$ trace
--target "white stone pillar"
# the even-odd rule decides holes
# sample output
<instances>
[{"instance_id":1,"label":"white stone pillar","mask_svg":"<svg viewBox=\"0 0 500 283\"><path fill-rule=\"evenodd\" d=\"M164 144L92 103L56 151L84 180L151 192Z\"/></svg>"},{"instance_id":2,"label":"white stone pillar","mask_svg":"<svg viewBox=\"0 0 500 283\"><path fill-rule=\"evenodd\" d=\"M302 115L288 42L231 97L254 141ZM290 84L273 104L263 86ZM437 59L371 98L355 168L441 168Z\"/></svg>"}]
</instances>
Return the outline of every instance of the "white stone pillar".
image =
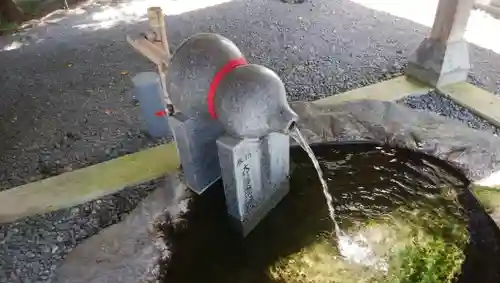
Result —
<instances>
[{"instance_id":1,"label":"white stone pillar","mask_svg":"<svg viewBox=\"0 0 500 283\"><path fill-rule=\"evenodd\" d=\"M424 40L410 57L408 67L406 71L407 75L434 86L442 86L466 80L470 66L469 61L468 44L463 38L471 11L473 7L475 0L439 0L438 6L433 26L429 37Z\"/></svg>"}]
</instances>

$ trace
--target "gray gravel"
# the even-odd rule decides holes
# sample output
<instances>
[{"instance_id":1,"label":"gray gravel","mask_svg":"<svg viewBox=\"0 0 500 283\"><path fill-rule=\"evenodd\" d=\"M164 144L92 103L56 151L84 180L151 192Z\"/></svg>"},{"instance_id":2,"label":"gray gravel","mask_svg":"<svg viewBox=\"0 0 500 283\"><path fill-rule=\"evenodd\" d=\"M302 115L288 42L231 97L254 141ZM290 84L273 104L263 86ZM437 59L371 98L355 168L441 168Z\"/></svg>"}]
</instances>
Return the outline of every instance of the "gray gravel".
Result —
<instances>
[{"instance_id":1,"label":"gray gravel","mask_svg":"<svg viewBox=\"0 0 500 283\"><path fill-rule=\"evenodd\" d=\"M106 28L96 28L95 13L102 12L105 6L119 6L121 2L132 2L136 0L98 0L97 4L84 7L87 12L64 17L56 15L53 19L58 21L13 38L25 45L18 49L0 52L0 190L86 166L163 142L150 139L141 133L137 105L130 96L131 77L139 72L154 70L153 66L129 47L123 37L128 33L142 31L145 27L145 21L120 16L116 24ZM276 0L234 0L216 6L167 17L167 26L172 50L184 38L198 32L217 32L233 40L242 50L250 62L262 64L276 71L284 80L290 100L312 100L377 82L397 75L404 69L406 59L429 31L426 27L342 0L310 0L300 4L289 4ZM0 227L0 282L45 282L59 261L75 244L122 217L122 213L131 209L143 194L137 190L128 190L116 195L72 209L26 219ZM473 66L470 81L493 92L500 92L500 69L500 54L472 46L471 51ZM460 110L444 101L441 107L449 110L450 116ZM460 117L476 126L476 118L460 113ZM0 45L10 40L0 38Z\"/></svg>"},{"instance_id":2,"label":"gray gravel","mask_svg":"<svg viewBox=\"0 0 500 283\"><path fill-rule=\"evenodd\" d=\"M52 279L59 263L75 246L85 239L97 233L102 229L120 221L150 192L158 185L160 181L156 180L141 185L129 188L110 196L68 209L60 210L43 215L29 217L13 223L0 225L0 282L16 283L21 282L41 282Z\"/></svg>"},{"instance_id":3,"label":"gray gravel","mask_svg":"<svg viewBox=\"0 0 500 283\"><path fill-rule=\"evenodd\" d=\"M146 27L144 21L121 21L109 28L87 28L96 24L95 16L104 9L97 5L85 8L89 13L73 15L19 37L25 46L18 49L0 52L0 84L3 88L0 109L0 188L8 188L40 177L47 170L39 167L40 162L64 168L68 165L78 168L105 160L108 152L125 141L130 144L123 152L135 151L148 145L141 136L135 135L139 130L138 109L130 97L131 77L139 72L154 70L153 66L128 46L124 39L125 34L139 31ZM217 32L233 40L242 50L250 62L263 64L276 71L284 80L290 100L312 100L377 82L399 74L404 69L406 59L428 32L428 28L406 20L368 9L348 1L324 0L306 1L301 4L289 4L276 0L235 0L223 4L167 17L170 44L172 49L188 36L198 32ZM500 73L500 56L490 51L473 47L471 52L474 65L470 80L493 91L499 91L499 84L491 74ZM68 132L75 133L81 139L64 144L60 142ZM111 5L118 5L119 1L111 1ZM109 1L100 1L107 6Z\"/></svg>"},{"instance_id":4,"label":"gray gravel","mask_svg":"<svg viewBox=\"0 0 500 283\"><path fill-rule=\"evenodd\" d=\"M399 102L411 108L431 111L443 116L451 118L462 122L472 128L489 132L497 136L500 132L499 129L487 121L479 117L467 109L461 106L450 99L438 93L436 89L427 94L418 96L409 96L397 102Z\"/></svg>"},{"instance_id":5,"label":"gray gravel","mask_svg":"<svg viewBox=\"0 0 500 283\"><path fill-rule=\"evenodd\" d=\"M11 166L21 166L27 162L25 159L32 155L36 155L37 159L35 163L30 164L26 171L12 174L4 173L0 172L0 191L7 188L24 184L28 181L32 182L74 170L121 156L132 153L140 149L148 148L154 146L167 142L168 139L158 138L152 138L146 133L139 130L126 132L121 138L112 142L108 141L103 153L98 155L90 155L80 148L90 147L94 148L100 146L101 142L97 141L91 143L87 140L82 140L81 133L74 131L56 131L53 138L54 142L47 146L34 147L26 149L22 148L18 149L23 155L11 160ZM30 169L33 170L27 179L21 175Z\"/></svg>"}]
</instances>

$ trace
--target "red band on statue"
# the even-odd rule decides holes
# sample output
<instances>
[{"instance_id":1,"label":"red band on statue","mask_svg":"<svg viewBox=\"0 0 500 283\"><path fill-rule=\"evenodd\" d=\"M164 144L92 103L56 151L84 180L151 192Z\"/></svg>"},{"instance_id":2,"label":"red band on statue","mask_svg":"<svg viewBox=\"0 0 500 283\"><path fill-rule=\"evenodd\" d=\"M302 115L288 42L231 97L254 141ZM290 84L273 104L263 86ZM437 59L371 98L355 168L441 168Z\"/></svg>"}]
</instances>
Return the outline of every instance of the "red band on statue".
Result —
<instances>
[{"instance_id":1,"label":"red band on statue","mask_svg":"<svg viewBox=\"0 0 500 283\"><path fill-rule=\"evenodd\" d=\"M230 60L216 73L211 82L209 87L207 99L208 111L213 118L216 118L214 100L217 88L221 80L230 72L234 69L239 66L246 65L247 63L246 59L242 57Z\"/></svg>"}]
</instances>

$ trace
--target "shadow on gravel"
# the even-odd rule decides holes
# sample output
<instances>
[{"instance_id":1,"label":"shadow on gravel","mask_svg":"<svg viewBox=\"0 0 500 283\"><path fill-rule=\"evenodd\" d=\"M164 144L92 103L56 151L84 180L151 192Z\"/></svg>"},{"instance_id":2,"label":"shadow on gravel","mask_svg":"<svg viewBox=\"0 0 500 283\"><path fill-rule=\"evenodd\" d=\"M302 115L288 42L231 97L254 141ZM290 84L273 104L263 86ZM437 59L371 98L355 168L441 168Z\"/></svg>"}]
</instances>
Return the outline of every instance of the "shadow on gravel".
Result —
<instances>
[{"instance_id":1,"label":"shadow on gravel","mask_svg":"<svg viewBox=\"0 0 500 283\"><path fill-rule=\"evenodd\" d=\"M142 9L147 0L134 0L121 3L107 0L88 5L67 15L55 15L41 26L13 39L21 41L19 48L0 52L0 83L2 87L0 103L0 177L0 189L18 185L40 175L39 159L49 163L67 164L74 168L83 167L107 159L109 151L123 143L126 148L117 156L153 145L141 135L138 109L129 93L133 76L139 72L155 70L153 66L131 48L125 40L125 34L141 32L148 26L143 17L134 12ZM166 19L171 50L187 37L198 32L213 32L222 34L235 42L251 62L265 65L276 71L285 83L290 100L312 100L370 84L399 75L405 66L405 60L428 32L427 28L409 21L365 8L349 1L307 1L297 6L277 1L244 1L234 0L214 6L183 13L179 1L172 1ZM471 51L474 64L472 80L491 90L496 90L498 77L490 75L500 72L494 64L500 60L500 55L475 47ZM80 137L70 146L63 146L60 141L69 134Z\"/></svg>"}]
</instances>

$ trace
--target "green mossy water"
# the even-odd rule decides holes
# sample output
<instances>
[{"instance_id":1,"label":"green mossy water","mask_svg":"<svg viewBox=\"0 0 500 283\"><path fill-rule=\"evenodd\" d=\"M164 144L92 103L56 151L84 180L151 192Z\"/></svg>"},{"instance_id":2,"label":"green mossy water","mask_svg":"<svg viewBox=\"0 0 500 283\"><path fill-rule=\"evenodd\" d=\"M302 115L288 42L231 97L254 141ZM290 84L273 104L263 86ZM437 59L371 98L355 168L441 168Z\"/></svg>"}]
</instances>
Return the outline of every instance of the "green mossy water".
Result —
<instances>
[{"instance_id":1,"label":"green mossy water","mask_svg":"<svg viewBox=\"0 0 500 283\"><path fill-rule=\"evenodd\" d=\"M307 156L299 149L292 149L293 170L290 193L258 226L247 238L242 239L236 234L227 221L222 188L219 184L208 190L204 195L195 197L190 205L191 209L186 216L185 226L180 228L166 227L167 241L173 253L163 272L163 282L269 283L273 282L308 283L338 282L343 283L428 283L477 282L460 280L464 261L468 259L466 251L469 246L468 218L461 204L462 191L469 184L450 167L442 168L440 163L404 150L353 145L332 147L314 148L323 169L331 192L334 198L335 209L342 229L356 239L370 245L373 252L386 265L367 266L346 261L339 255L337 241L317 175ZM485 263L472 262L469 269L476 270ZM493 270L488 278L497 278ZM497 281L476 281L486 283L497 283Z\"/></svg>"},{"instance_id":2,"label":"green mossy water","mask_svg":"<svg viewBox=\"0 0 500 283\"><path fill-rule=\"evenodd\" d=\"M420 207L415 209L401 208L376 220L372 220L366 223L359 223L349 229L351 234L362 235L371 246L377 255L387 260L388 270L379 270L375 268L350 264L338 258L338 253L330 237L321 237L316 242L294 254L277 262L270 270L271 276L278 282L304 282L319 283L334 282L353 283L357 282L376 283L433 283L437 282L450 283L454 282L459 273L465 257L464 250L468 240L468 235L465 221L451 217L445 209Z\"/></svg>"},{"instance_id":3,"label":"green mossy water","mask_svg":"<svg viewBox=\"0 0 500 283\"><path fill-rule=\"evenodd\" d=\"M461 269L465 257L464 250L468 240L468 234L466 228L466 224L455 221L444 215L440 220L434 217L439 217L439 213L430 217L420 218L435 219L434 224L438 224L429 231L420 227L425 227L426 223L419 223L420 219L415 218L416 228L410 230L408 240L404 247L395 250L391 257L392 268L387 282L396 283L416 282L421 283L441 282L446 283L454 282ZM418 218L423 216L417 214Z\"/></svg>"}]
</instances>

